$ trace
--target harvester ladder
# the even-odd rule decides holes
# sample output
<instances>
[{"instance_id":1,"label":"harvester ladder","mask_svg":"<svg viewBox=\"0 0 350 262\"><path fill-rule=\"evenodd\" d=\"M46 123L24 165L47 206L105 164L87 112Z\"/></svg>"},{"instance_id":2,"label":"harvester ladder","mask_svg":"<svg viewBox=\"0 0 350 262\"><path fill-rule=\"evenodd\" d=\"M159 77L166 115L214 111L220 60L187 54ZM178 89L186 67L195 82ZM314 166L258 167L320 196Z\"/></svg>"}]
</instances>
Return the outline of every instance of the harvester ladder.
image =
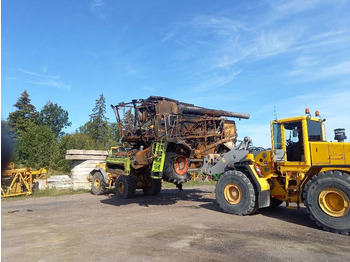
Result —
<instances>
[{"instance_id":1,"label":"harvester ladder","mask_svg":"<svg viewBox=\"0 0 350 262\"><path fill-rule=\"evenodd\" d=\"M154 148L153 153L153 157L152 172L151 177L154 178L158 179L162 178L163 168L164 168L165 154L165 143L163 142L156 142Z\"/></svg>"}]
</instances>

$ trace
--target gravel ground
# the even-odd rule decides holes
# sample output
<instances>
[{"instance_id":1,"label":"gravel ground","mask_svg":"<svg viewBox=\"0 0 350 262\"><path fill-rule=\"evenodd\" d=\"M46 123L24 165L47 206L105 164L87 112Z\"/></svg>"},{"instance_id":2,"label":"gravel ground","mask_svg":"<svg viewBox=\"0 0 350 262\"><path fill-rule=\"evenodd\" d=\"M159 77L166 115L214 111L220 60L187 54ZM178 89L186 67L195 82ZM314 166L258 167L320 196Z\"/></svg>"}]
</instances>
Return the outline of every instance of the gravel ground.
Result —
<instances>
[{"instance_id":1,"label":"gravel ground","mask_svg":"<svg viewBox=\"0 0 350 262\"><path fill-rule=\"evenodd\" d=\"M223 213L215 202L214 186L185 188L182 193L175 189L163 189L159 195L154 197L146 197L139 191L134 199L118 199L114 195L98 196L88 194L54 197L32 198L10 201L2 201L1 214L1 257L2 261L171 261L333 261L350 261L350 237L322 231L315 226L307 215L304 206L297 210L292 210L281 207L274 209L264 209L251 216L236 216Z\"/></svg>"}]
</instances>

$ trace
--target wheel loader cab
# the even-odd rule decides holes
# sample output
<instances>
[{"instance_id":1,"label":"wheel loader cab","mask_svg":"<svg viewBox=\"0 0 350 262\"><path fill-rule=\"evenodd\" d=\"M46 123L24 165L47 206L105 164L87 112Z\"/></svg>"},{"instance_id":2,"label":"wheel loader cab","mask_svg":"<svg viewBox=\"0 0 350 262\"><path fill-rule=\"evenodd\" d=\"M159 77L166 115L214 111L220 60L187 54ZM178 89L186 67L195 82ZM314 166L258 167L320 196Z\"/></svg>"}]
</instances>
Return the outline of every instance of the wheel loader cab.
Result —
<instances>
[{"instance_id":1,"label":"wheel loader cab","mask_svg":"<svg viewBox=\"0 0 350 262\"><path fill-rule=\"evenodd\" d=\"M309 141L325 141L323 131L322 120L317 118L311 118L307 116L302 117L299 117L287 119L277 120L271 122L272 141L272 152L275 162L279 165L311 165L310 154L310 148Z\"/></svg>"}]
</instances>

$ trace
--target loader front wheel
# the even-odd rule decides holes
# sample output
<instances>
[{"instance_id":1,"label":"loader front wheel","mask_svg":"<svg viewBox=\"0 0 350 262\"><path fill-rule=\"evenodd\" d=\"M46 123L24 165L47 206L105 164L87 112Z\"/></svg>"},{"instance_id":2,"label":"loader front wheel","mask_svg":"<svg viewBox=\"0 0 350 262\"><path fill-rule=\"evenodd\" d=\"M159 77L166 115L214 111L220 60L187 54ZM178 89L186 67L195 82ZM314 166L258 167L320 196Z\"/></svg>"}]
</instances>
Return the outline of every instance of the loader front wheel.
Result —
<instances>
[{"instance_id":1,"label":"loader front wheel","mask_svg":"<svg viewBox=\"0 0 350 262\"><path fill-rule=\"evenodd\" d=\"M106 185L106 180L105 182L103 175L99 172L97 172L92 176L91 189L92 194L97 195L105 194L107 192Z\"/></svg>"},{"instance_id":2,"label":"loader front wheel","mask_svg":"<svg viewBox=\"0 0 350 262\"><path fill-rule=\"evenodd\" d=\"M231 170L226 172L221 176L216 185L216 199L220 207L227 213L239 215L248 215L254 213L258 208L257 202L256 191L253 185L247 175L239 171L235 170Z\"/></svg>"},{"instance_id":3,"label":"loader front wheel","mask_svg":"<svg viewBox=\"0 0 350 262\"><path fill-rule=\"evenodd\" d=\"M346 235L350 235L350 175L347 174L340 171L326 171L312 177L306 185L303 194L304 204L307 208L307 212L311 218L317 225L325 230Z\"/></svg>"},{"instance_id":4,"label":"loader front wheel","mask_svg":"<svg viewBox=\"0 0 350 262\"><path fill-rule=\"evenodd\" d=\"M115 186L115 194L119 197L124 199L133 197L135 195L136 187L136 182L133 176L129 175L119 175L116 181Z\"/></svg>"}]
</instances>

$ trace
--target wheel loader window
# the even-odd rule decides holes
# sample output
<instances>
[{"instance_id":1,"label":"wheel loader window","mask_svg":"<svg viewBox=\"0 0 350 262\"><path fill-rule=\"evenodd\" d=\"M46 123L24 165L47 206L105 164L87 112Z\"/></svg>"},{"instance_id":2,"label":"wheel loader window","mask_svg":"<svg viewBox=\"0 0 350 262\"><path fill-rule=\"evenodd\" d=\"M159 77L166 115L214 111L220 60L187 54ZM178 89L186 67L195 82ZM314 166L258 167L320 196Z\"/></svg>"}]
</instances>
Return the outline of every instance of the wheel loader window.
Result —
<instances>
[{"instance_id":1,"label":"wheel loader window","mask_svg":"<svg viewBox=\"0 0 350 262\"><path fill-rule=\"evenodd\" d=\"M309 120L307 120L308 131L309 141L323 141L322 130L322 123L320 122Z\"/></svg>"},{"instance_id":2,"label":"wheel loader window","mask_svg":"<svg viewBox=\"0 0 350 262\"><path fill-rule=\"evenodd\" d=\"M285 160L284 155L285 157L285 153L283 149L281 131L281 124L279 123L274 123L273 126L273 139L274 157L274 161L283 161Z\"/></svg>"},{"instance_id":3,"label":"wheel loader window","mask_svg":"<svg viewBox=\"0 0 350 262\"><path fill-rule=\"evenodd\" d=\"M277 123L274 123L273 126L274 142L273 140L274 144L274 149L282 149L282 145L281 130L281 124Z\"/></svg>"},{"instance_id":4,"label":"wheel loader window","mask_svg":"<svg viewBox=\"0 0 350 262\"><path fill-rule=\"evenodd\" d=\"M295 122L291 123L285 124L285 136L286 142L287 156L287 160L290 161L304 161L304 157L303 144L302 126L301 122Z\"/></svg>"}]
</instances>

